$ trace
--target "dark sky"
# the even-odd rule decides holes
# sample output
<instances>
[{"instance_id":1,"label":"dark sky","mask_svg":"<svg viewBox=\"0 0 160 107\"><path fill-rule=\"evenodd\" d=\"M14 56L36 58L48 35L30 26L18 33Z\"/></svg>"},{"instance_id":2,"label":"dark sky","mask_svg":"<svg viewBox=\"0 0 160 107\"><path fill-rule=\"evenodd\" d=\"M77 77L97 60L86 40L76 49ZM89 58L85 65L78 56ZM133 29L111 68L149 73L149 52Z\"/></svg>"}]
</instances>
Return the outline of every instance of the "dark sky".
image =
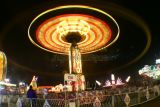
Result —
<instances>
[{"instance_id":1,"label":"dark sky","mask_svg":"<svg viewBox=\"0 0 160 107\"><path fill-rule=\"evenodd\" d=\"M99 8L109 13L116 19L120 26L120 36L116 43L106 49L102 51L91 54L86 55L82 55L83 67L83 72L86 76L87 81L91 81L96 79L103 80L107 77L112 73L116 74L118 76L122 76L122 78L126 78L129 75L137 75L138 69L142 68L144 65L148 64L150 65L155 63L155 59L160 57L160 53L159 49L160 43L160 34L159 30L160 20L159 8L158 4L156 0L149 1L145 0L82 0L23 0L5 0L0 5L1 12L0 19L0 50L4 51L6 54L8 62L8 70L7 77L10 77L13 82L24 81L29 83L33 75L39 76L39 84L42 85L46 84L49 85L62 82L63 80L63 74L68 71L68 56L63 55L59 55L47 52L36 47L29 41L27 33L28 26L35 16L48 9L53 8L57 6L71 4L79 4L86 5ZM133 61L141 55L147 44L146 32L149 32L151 36L151 44L149 48L144 55L141 56L138 60ZM147 28L150 30L145 31Z\"/></svg>"}]
</instances>

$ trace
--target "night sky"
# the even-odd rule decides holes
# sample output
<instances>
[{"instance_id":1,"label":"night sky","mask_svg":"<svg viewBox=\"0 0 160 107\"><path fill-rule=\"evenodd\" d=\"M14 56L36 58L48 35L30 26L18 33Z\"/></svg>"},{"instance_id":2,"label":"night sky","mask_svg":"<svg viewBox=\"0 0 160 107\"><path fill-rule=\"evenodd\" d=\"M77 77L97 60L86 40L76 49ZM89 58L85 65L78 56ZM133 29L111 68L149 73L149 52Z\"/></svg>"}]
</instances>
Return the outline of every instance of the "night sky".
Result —
<instances>
[{"instance_id":1,"label":"night sky","mask_svg":"<svg viewBox=\"0 0 160 107\"><path fill-rule=\"evenodd\" d=\"M155 59L160 57L160 53L159 49L160 43L160 31L159 33L160 17L159 10L160 8L157 1L135 0L130 1L126 0L29 0L5 0L0 5L1 12L0 19L0 50L6 54L8 63L7 67L7 77L11 78L11 81L15 83L22 81L29 83L31 80L33 75L39 76L38 83L40 85L53 85L63 82L63 74L69 70L68 65L68 56L64 55L60 55L47 52L33 45L30 41L27 33L28 27L32 20L39 14L48 9L63 5L80 4L89 6L96 7L108 13L115 18L118 23L120 27L120 36L116 42L108 48L98 52L92 54L82 55L82 68L85 75L87 81L104 80L108 77L113 73L120 77L125 78L129 75L134 76L138 75L138 70L145 65L150 65L155 64ZM145 53L141 55L149 43L151 43ZM148 37L145 35L151 35ZM151 37L151 40L147 39Z\"/></svg>"}]
</instances>

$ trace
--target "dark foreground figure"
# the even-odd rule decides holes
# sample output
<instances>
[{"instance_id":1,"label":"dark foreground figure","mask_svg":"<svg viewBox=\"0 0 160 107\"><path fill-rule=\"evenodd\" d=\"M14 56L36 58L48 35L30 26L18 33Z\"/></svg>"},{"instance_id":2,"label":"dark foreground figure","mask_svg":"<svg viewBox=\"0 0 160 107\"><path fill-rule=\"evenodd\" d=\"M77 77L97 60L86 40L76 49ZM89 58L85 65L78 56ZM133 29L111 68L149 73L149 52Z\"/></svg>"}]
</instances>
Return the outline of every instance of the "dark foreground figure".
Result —
<instances>
[{"instance_id":1,"label":"dark foreground figure","mask_svg":"<svg viewBox=\"0 0 160 107\"><path fill-rule=\"evenodd\" d=\"M29 89L27 92L27 98L29 98L30 102L32 105L32 107L36 107L36 101L37 95L35 89L34 91L31 85Z\"/></svg>"}]
</instances>

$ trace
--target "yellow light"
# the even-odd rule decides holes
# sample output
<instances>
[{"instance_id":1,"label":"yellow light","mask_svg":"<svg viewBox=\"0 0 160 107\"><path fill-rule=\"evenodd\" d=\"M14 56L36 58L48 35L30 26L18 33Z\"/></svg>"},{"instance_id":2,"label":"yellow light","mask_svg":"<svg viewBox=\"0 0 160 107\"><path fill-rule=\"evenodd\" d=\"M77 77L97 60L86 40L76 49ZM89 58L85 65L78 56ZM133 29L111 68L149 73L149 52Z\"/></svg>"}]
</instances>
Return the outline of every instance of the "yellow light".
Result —
<instances>
[{"instance_id":1,"label":"yellow light","mask_svg":"<svg viewBox=\"0 0 160 107\"><path fill-rule=\"evenodd\" d=\"M6 55L2 52L0 52L0 81L4 80L6 76L6 70L7 64Z\"/></svg>"},{"instance_id":2,"label":"yellow light","mask_svg":"<svg viewBox=\"0 0 160 107\"><path fill-rule=\"evenodd\" d=\"M57 27L57 31L62 37L62 35L66 35L70 32L78 32L82 35L87 35L88 31L89 33L90 27L89 25L86 21L77 19L78 18L74 19L70 18L71 19L67 19L59 23Z\"/></svg>"},{"instance_id":3,"label":"yellow light","mask_svg":"<svg viewBox=\"0 0 160 107\"><path fill-rule=\"evenodd\" d=\"M72 71L72 63L71 60L72 62L71 55L71 50L69 50L69 71L71 75Z\"/></svg>"},{"instance_id":4,"label":"yellow light","mask_svg":"<svg viewBox=\"0 0 160 107\"><path fill-rule=\"evenodd\" d=\"M3 55L0 51L0 82L2 80L3 76L3 62L4 58L3 60Z\"/></svg>"}]
</instances>

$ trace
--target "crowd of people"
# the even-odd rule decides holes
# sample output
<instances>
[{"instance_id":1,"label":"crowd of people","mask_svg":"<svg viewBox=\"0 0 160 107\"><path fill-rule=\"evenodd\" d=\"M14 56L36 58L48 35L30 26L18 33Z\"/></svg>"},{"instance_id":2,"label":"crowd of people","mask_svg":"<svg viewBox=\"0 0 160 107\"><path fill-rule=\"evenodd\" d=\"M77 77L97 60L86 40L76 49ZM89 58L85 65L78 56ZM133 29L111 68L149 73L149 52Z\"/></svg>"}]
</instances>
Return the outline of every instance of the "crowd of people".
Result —
<instances>
[{"instance_id":1,"label":"crowd of people","mask_svg":"<svg viewBox=\"0 0 160 107\"><path fill-rule=\"evenodd\" d=\"M160 86L159 81L150 81L150 78L144 78L143 81L140 81L142 82L135 85L133 85L133 82L119 86L111 87L102 87L98 89L93 88L93 89L83 91L75 92L61 92L57 93L53 92L48 92L47 89L43 89L46 91L42 91L45 93L36 93L38 92L34 89L33 89L32 85L30 85L28 90L24 93L23 92L23 97L28 99L32 105L32 107L37 104L37 100L38 102L40 98L42 100L49 99L58 99L56 100L60 102L59 103L63 105L65 100L74 100L78 98L81 104L91 103L92 102L98 97L101 102L102 100L102 102L108 98L110 98L112 95L117 96L123 96L124 93L137 93L141 92L141 94L146 94L146 90L148 89L151 93L156 93L154 94L160 95ZM16 94L18 94L20 95L19 91L18 90ZM8 94L10 94L9 92ZM150 90L151 89L153 90Z\"/></svg>"}]
</instances>

